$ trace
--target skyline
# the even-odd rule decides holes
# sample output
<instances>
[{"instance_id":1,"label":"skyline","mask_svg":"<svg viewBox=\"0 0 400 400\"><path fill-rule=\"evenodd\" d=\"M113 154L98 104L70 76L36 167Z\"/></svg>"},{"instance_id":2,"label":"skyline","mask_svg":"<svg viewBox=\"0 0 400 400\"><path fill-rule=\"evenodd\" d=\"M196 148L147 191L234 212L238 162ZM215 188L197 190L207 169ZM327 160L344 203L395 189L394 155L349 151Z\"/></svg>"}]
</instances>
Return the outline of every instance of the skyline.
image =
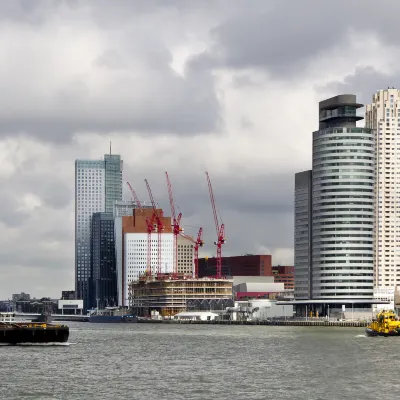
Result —
<instances>
[{"instance_id":1,"label":"skyline","mask_svg":"<svg viewBox=\"0 0 400 400\"><path fill-rule=\"evenodd\" d=\"M227 241L222 254L272 253L274 264L293 265L293 203L294 173L308 169L311 157L312 132L317 129L317 105L320 100L342 93L354 93L362 104L369 104L376 90L400 85L399 47L396 41L397 26L395 16L400 4L390 3L390 14L382 7L373 14L367 10L373 1L364 1L363 7L341 1L326 5L307 0L300 8L314 10L305 26L298 22L299 4L286 9L280 2L253 1L250 8L239 2L227 3L223 1L196 3L150 1L139 5L122 1L126 9L102 1L81 3L40 1L3 4L0 14L0 26L5 39L0 45L3 65L0 154L2 165L0 177L3 190L0 199L1 266L0 299L23 291L37 297L48 295L54 297L74 287L74 161L79 158L99 159L108 151L109 141L113 142L113 153L120 154L124 162L124 182L129 180L141 199L147 199L144 178L148 179L156 199L169 214L168 195L163 171L170 173L176 205L183 211L183 225L204 225L205 254L214 255L215 232L204 172L210 171L218 209L226 226ZM124 184L123 198L130 199L128 189Z\"/></svg>"}]
</instances>

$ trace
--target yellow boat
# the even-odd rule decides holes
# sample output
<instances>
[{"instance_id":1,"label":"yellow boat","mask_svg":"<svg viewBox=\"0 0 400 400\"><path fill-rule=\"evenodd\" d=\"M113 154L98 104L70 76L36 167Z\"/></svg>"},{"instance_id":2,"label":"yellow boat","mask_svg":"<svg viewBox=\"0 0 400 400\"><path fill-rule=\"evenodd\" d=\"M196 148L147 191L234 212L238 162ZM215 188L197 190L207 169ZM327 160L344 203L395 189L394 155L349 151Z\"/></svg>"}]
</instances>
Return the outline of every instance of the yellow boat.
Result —
<instances>
[{"instance_id":1,"label":"yellow boat","mask_svg":"<svg viewBox=\"0 0 400 400\"><path fill-rule=\"evenodd\" d=\"M400 321L396 314L395 314L393 310L383 310L377 314L376 319L369 324L366 329L366 334L369 336L400 336Z\"/></svg>"}]
</instances>

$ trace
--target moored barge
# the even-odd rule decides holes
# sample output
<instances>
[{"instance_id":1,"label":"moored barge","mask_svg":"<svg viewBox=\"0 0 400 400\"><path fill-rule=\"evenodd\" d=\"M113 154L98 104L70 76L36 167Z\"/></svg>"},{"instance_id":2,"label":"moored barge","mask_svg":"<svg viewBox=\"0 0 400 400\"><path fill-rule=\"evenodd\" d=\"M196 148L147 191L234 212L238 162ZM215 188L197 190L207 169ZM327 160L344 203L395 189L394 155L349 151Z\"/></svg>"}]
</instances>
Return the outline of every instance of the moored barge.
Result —
<instances>
[{"instance_id":1,"label":"moored barge","mask_svg":"<svg viewBox=\"0 0 400 400\"><path fill-rule=\"evenodd\" d=\"M9 344L13 345L25 343L64 343L68 341L69 333L69 327L65 325L56 325L45 323L23 322L15 322L13 313L0 313L0 344Z\"/></svg>"}]
</instances>

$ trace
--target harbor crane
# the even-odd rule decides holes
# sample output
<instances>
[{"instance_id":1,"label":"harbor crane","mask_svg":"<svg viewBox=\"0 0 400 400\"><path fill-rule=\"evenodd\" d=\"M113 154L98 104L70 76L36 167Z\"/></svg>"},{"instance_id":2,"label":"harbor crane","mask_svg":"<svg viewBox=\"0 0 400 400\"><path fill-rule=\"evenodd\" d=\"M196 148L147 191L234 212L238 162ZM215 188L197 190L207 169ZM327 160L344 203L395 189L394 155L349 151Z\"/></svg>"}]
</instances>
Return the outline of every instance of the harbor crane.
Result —
<instances>
[{"instance_id":1,"label":"harbor crane","mask_svg":"<svg viewBox=\"0 0 400 400\"><path fill-rule=\"evenodd\" d=\"M219 220L218 215L216 209L215 199L214 197L213 190L210 178L208 172L205 172L207 179L208 185L211 203L213 211L215 226L216 227L217 239L214 243L217 247L216 268L216 278L219 279L222 277L222 245L226 243L225 232L225 228L223 223L219 224Z\"/></svg>"}]
</instances>

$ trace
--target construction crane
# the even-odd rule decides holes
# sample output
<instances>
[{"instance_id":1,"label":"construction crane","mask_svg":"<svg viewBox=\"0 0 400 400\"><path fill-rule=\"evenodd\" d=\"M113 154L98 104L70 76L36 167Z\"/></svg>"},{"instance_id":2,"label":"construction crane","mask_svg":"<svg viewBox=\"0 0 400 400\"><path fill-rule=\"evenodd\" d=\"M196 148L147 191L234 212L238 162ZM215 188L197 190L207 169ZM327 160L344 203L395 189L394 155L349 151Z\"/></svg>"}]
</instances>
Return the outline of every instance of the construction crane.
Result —
<instances>
[{"instance_id":1,"label":"construction crane","mask_svg":"<svg viewBox=\"0 0 400 400\"><path fill-rule=\"evenodd\" d=\"M222 244L225 244L226 240L225 235L225 228L223 222L220 226L219 220L216 209L215 200L214 196L211 181L208 172L205 172L207 179L208 185L211 203L212 206L217 235L217 239L214 243L217 247L216 270L216 278L218 279L222 277Z\"/></svg>"},{"instance_id":2,"label":"construction crane","mask_svg":"<svg viewBox=\"0 0 400 400\"><path fill-rule=\"evenodd\" d=\"M153 218L151 220L147 217L146 216L147 234L147 270L149 275L152 276L151 255L151 235L154 230L154 222L155 222ZM138 197L129 182L126 182L131 192L133 200L134 200L136 204L136 208L138 208L142 213L144 210L139 200Z\"/></svg>"},{"instance_id":3,"label":"construction crane","mask_svg":"<svg viewBox=\"0 0 400 400\"><path fill-rule=\"evenodd\" d=\"M202 238L203 229L204 228L200 227L198 232L197 239L195 240L191 237L187 235L181 233L181 237L182 236L188 239L192 242L194 243L194 265L195 267L194 272L194 276L197 280L198 276L198 259L199 247L203 247L204 246L204 242Z\"/></svg>"},{"instance_id":4,"label":"construction crane","mask_svg":"<svg viewBox=\"0 0 400 400\"><path fill-rule=\"evenodd\" d=\"M136 203L136 207L142 212L143 212L143 208L135 192L129 182L126 182L129 188L132 195L132 197L135 203Z\"/></svg>"},{"instance_id":5,"label":"construction crane","mask_svg":"<svg viewBox=\"0 0 400 400\"><path fill-rule=\"evenodd\" d=\"M161 272L161 234L164 229L164 225L162 223L161 219L163 215L162 216L162 211L158 212L155 200L154 199L150 186L147 180L146 178L145 181L153 209L152 223L154 224L154 222L155 222L158 235L157 252L158 259L157 266L157 273L160 278Z\"/></svg>"},{"instance_id":6,"label":"construction crane","mask_svg":"<svg viewBox=\"0 0 400 400\"><path fill-rule=\"evenodd\" d=\"M165 172L167 183L169 198L171 210L172 225L173 231L173 247L174 251L173 258L173 274L175 277L178 273L178 236L182 230L180 224L182 216L182 212L176 217L175 207L173 198L172 187L169 177L167 172Z\"/></svg>"}]
</instances>

